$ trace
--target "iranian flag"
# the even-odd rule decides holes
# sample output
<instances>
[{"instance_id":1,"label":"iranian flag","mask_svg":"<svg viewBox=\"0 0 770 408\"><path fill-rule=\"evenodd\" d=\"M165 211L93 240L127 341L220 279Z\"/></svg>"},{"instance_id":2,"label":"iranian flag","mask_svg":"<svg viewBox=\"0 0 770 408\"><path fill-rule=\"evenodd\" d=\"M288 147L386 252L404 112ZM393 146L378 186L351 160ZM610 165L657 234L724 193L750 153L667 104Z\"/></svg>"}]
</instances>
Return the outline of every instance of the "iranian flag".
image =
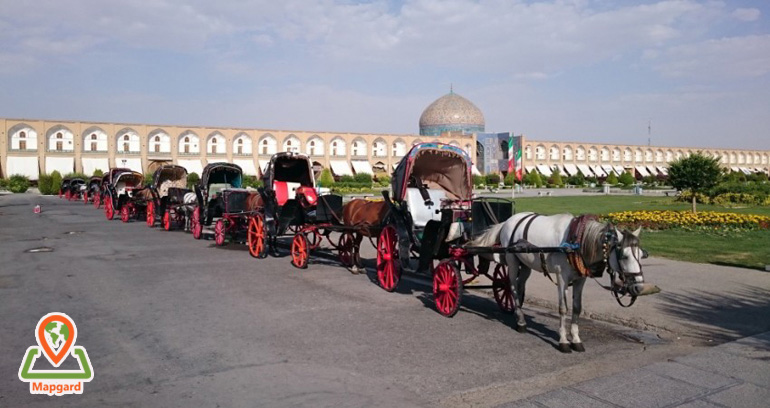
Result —
<instances>
[{"instance_id":1,"label":"iranian flag","mask_svg":"<svg viewBox=\"0 0 770 408\"><path fill-rule=\"evenodd\" d=\"M523 177L523 168L521 154L521 147L520 147L517 139L521 139L516 137L511 133L509 141L508 155L509 159L508 164L508 172L515 172L516 180L521 181Z\"/></svg>"}]
</instances>

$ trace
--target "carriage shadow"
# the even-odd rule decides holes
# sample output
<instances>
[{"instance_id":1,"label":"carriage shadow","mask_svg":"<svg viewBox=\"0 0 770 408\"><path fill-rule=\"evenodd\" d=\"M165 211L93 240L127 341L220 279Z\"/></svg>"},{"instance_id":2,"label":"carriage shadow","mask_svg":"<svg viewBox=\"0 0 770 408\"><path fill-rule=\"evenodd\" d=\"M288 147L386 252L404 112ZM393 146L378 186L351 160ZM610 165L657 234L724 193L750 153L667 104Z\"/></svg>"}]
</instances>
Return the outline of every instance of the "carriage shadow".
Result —
<instances>
[{"instance_id":1,"label":"carriage shadow","mask_svg":"<svg viewBox=\"0 0 770 408\"><path fill-rule=\"evenodd\" d=\"M683 321L693 323L693 331L690 335L701 340L729 341L739 337L745 337L770 330L770 319L766 319L770 312L770 289L742 284L739 289L727 292L714 292L691 290L683 294L671 293L662 293L658 295L663 302L661 307L662 312Z\"/></svg>"},{"instance_id":2,"label":"carriage shadow","mask_svg":"<svg viewBox=\"0 0 770 408\"><path fill-rule=\"evenodd\" d=\"M489 321L495 321L501 323L515 332L517 326L515 315L502 312L494 300L473 290L467 290L463 292L459 313L469 313ZM401 279L394 293L413 296L422 302L423 306L440 316L436 310L432 292L430 288L430 282L427 276L408 274L409 279ZM547 325L540 322L544 319L551 317L536 310L529 309L525 302L525 317L528 332L522 335L532 335L557 350L559 337L558 332L552 329ZM377 277L375 260L362 260L366 270L366 275L372 284L379 286ZM414 280L425 280L423 284Z\"/></svg>"}]
</instances>

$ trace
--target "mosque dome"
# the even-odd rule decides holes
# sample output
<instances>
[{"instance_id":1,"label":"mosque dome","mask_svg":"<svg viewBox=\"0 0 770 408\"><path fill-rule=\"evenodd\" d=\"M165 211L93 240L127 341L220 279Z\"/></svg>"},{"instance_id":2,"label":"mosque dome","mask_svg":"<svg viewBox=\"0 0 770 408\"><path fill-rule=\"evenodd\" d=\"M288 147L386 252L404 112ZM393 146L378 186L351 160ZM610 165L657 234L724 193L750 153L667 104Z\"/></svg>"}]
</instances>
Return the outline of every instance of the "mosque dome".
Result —
<instances>
[{"instance_id":1,"label":"mosque dome","mask_svg":"<svg viewBox=\"0 0 770 408\"><path fill-rule=\"evenodd\" d=\"M461 131L465 133L484 132L485 124L484 116L480 109L467 99L457 94L450 90L450 93L439 98L429 105L423 112L420 118L419 123L420 135L439 136L444 132L457 131Z\"/></svg>"}]
</instances>

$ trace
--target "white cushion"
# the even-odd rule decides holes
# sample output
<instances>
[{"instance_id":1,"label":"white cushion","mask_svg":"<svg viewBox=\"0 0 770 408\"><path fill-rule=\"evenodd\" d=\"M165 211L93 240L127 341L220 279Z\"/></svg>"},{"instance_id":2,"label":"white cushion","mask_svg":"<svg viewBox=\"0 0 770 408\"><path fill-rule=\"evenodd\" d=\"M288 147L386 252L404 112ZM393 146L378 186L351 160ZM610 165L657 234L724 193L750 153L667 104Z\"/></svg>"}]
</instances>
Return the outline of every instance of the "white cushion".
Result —
<instances>
[{"instance_id":1,"label":"white cushion","mask_svg":"<svg viewBox=\"0 0 770 408\"><path fill-rule=\"evenodd\" d=\"M406 201L414 223L415 227L423 227L431 220L441 220L440 208L442 199L446 199L446 191L439 189L427 189L433 205L427 206L418 188L407 188Z\"/></svg>"}]
</instances>

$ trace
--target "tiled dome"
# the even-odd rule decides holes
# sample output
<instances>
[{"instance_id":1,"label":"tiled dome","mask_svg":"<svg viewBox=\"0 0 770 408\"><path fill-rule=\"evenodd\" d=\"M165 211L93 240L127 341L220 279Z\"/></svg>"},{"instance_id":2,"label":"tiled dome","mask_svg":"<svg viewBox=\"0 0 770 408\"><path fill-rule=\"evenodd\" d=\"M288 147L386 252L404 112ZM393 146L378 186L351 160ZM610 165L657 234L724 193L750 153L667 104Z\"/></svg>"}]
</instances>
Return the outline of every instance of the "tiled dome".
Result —
<instances>
[{"instance_id":1,"label":"tiled dome","mask_svg":"<svg viewBox=\"0 0 770 408\"><path fill-rule=\"evenodd\" d=\"M423 112L420 118L419 125L421 135L438 136L443 132L454 131L462 131L466 133L480 132L484 132L485 122L484 117L481 111L471 102L465 98L451 91L449 93L439 98L429 105Z\"/></svg>"}]
</instances>

